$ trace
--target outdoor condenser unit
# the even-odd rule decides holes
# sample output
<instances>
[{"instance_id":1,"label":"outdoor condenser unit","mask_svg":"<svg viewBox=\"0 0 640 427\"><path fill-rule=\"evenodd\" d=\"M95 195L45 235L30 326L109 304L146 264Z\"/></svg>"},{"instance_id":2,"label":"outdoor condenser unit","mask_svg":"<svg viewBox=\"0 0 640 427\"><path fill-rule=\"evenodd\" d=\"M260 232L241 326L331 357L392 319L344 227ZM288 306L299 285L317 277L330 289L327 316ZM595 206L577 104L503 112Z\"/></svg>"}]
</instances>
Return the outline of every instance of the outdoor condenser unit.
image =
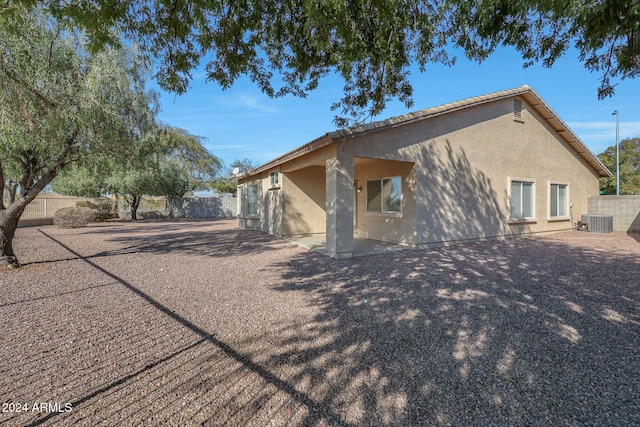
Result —
<instances>
[{"instance_id":1,"label":"outdoor condenser unit","mask_svg":"<svg viewBox=\"0 0 640 427\"><path fill-rule=\"evenodd\" d=\"M588 214L581 216L581 221L583 224L587 224L587 231L591 232L604 233L609 233L613 232L613 215L606 215Z\"/></svg>"}]
</instances>

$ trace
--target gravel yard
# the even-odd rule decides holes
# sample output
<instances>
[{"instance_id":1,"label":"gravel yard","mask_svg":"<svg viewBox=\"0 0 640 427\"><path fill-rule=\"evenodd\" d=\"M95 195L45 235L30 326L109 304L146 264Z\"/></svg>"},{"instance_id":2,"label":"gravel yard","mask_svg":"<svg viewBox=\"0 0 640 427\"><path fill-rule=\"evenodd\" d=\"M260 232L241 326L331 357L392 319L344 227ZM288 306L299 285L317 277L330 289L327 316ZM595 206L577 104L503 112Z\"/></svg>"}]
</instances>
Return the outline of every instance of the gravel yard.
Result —
<instances>
[{"instance_id":1,"label":"gravel yard","mask_svg":"<svg viewBox=\"0 0 640 427\"><path fill-rule=\"evenodd\" d=\"M640 235L569 232L536 237L462 244L446 248L399 252L337 261L259 232L238 230L233 219L221 221L113 223L78 229L63 229L52 226L18 229L14 246L23 267L16 270L0 268L0 403L0 425L69 425L392 426L408 425L503 426L640 426Z\"/></svg>"}]
</instances>

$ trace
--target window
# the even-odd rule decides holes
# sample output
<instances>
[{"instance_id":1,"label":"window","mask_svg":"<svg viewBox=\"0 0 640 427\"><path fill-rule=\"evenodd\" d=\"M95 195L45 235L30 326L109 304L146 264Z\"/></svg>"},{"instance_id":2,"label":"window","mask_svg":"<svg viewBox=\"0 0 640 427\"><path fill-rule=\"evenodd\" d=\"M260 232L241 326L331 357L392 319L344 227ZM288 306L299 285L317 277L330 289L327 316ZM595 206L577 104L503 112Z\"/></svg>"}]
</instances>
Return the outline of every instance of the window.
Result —
<instances>
[{"instance_id":1,"label":"window","mask_svg":"<svg viewBox=\"0 0 640 427\"><path fill-rule=\"evenodd\" d=\"M275 188L279 187L279 172L277 171L270 173L270 188Z\"/></svg>"},{"instance_id":2,"label":"window","mask_svg":"<svg viewBox=\"0 0 640 427\"><path fill-rule=\"evenodd\" d=\"M511 192L510 196L511 208L510 220L518 221L530 220L534 219L534 182L521 180L511 180Z\"/></svg>"},{"instance_id":3,"label":"window","mask_svg":"<svg viewBox=\"0 0 640 427\"><path fill-rule=\"evenodd\" d=\"M559 184L551 183L549 192L550 196L549 204L550 208L549 216L552 218L561 217L568 217L568 185L564 184Z\"/></svg>"},{"instance_id":4,"label":"window","mask_svg":"<svg viewBox=\"0 0 640 427\"><path fill-rule=\"evenodd\" d=\"M367 211L372 212L383 212L400 213L402 205L402 186L401 177L393 177L376 180L367 180Z\"/></svg>"},{"instance_id":5,"label":"window","mask_svg":"<svg viewBox=\"0 0 640 427\"><path fill-rule=\"evenodd\" d=\"M243 207L242 203L244 196L244 188L242 185L238 185L237 187L236 202L237 211L236 216L241 216L243 212Z\"/></svg>"},{"instance_id":6,"label":"window","mask_svg":"<svg viewBox=\"0 0 640 427\"><path fill-rule=\"evenodd\" d=\"M254 216L258 215L258 184L250 184L246 186L246 205L245 214L248 215Z\"/></svg>"}]
</instances>

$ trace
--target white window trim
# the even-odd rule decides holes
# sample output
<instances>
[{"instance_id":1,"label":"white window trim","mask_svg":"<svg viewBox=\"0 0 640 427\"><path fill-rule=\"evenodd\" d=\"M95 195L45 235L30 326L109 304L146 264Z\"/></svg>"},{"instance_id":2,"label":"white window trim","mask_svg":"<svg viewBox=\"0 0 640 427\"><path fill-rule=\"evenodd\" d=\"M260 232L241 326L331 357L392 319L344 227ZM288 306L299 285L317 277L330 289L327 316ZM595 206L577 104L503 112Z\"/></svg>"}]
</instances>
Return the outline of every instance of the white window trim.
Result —
<instances>
[{"instance_id":1,"label":"white window trim","mask_svg":"<svg viewBox=\"0 0 640 427\"><path fill-rule=\"evenodd\" d=\"M402 175L396 175L394 176L387 176L379 178L365 179L365 186L366 190L365 195L365 215L375 216L396 217L403 217L404 181ZM386 179L392 179L395 178L399 178L401 187L400 190L400 211L388 211L382 210L384 207L384 202L382 196L382 181ZM381 211L372 211L368 210L368 181L379 181L381 184Z\"/></svg>"},{"instance_id":2,"label":"white window trim","mask_svg":"<svg viewBox=\"0 0 640 427\"><path fill-rule=\"evenodd\" d=\"M260 186L258 182L251 182L249 183L243 184L244 190L243 192L244 198L241 203L242 203L242 210L241 214L243 218L260 218ZM249 192L248 188L251 186L256 186L256 194L257 198L256 203L256 214L248 214L249 202Z\"/></svg>"},{"instance_id":3,"label":"white window trim","mask_svg":"<svg viewBox=\"0 0 640 427\"><path fill-rule=\"evenodd\" d=\"M240 184L241 185L237 185L236 194L236 215L237 217L241 217L243 216L243 212L242 201L243 197L244 185Z\"/></svg>"},{"instance_id":4,"label":"white window trim","mask_svg":"<svg viewBox=\"0 0 640 427\"><path fill-rule=\"evenodd\" d=\"M281 188L281 178L280 171L276 170L269 173L269 189L277 189ZM275 175L275 184L273 178Z\"/></svg>"},{"instance_id":5,"label":"white window trim","mask_svg":"<svg viewBox=\"0 0 640 427\"><path fill-rule=\"evenodd\" d=\"M531 178L512 177L508 177L508 199L509 203L508 210L508 217L507 224L516 224L537 223L538 221L536 215L537 184L535 179ZM522 219L517 219L511 218L511 194L512 182L529 182L533 184L532 210L534 217L526 217Z\"/></svg>"},{"instance_id":6,"label":"white window trim","mask_svg":"<svg viewBox=\"0 0 640 427\"><path fill-rule=\"evenodd\" d=\"M547 181L547 220L551 222L560 221L571 221L570 210L571 209L570 188L569 183L565 182L555 181ZM551 202L550 204L551 186L554 185L563 185L567 187L567 207L566 205L567 212L567 216L551 216Z\"/></svg>"}]
</instances>

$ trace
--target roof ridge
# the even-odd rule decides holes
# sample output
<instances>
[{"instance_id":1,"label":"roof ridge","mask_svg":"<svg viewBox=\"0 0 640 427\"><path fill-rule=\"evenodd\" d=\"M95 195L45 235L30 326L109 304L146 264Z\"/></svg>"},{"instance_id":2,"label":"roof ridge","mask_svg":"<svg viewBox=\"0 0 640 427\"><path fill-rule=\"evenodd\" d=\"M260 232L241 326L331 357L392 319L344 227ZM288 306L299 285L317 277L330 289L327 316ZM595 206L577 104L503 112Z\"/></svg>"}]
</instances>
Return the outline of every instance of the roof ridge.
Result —
<instances>
[{"instance_id":1,"label":"roof ridge","mask_svg":"<svg viewBox=\"0 0 640 427\"><path fill-rule=\"evenodd\" d=\"M462 100L449 102L441 105L411 112L347 129L340 129L329 132L299 147L236 178L240 179L266 170L337 141L342 138L353 137L376 131L384 128L400 126L429 118L438 116L495 101L521 95L536 109L542 108L548 112L551 117L543 117L548 122L555 121L569 137L563 137L576 153L582 157L588 164L602 176L611 176L611 172L603 164L543 99L530 85L525 84L518 87L467 98ZM536 104L531 104L531 100L535 100ZM576 150L576 144L582 151Z\"/></svg>"},{"instance_id":2,"label":"roof ridge","mask_svg":"<svg viewBox=\"0 0 640 427\"><path fill-rule=\"evenodd\" d=\"M471 97L460 100L448 102L440 105L395 116L390 117L386 119L375 121L345 129L340 129L329 132L329 137L336 138L355 135L382 127L391 126L395 126L437 115L442 114L495 100L528 92L532 92L536 97L540 98L529 85L524 84L518 87L514 88Z\"/></svg>"}]
</instances>

